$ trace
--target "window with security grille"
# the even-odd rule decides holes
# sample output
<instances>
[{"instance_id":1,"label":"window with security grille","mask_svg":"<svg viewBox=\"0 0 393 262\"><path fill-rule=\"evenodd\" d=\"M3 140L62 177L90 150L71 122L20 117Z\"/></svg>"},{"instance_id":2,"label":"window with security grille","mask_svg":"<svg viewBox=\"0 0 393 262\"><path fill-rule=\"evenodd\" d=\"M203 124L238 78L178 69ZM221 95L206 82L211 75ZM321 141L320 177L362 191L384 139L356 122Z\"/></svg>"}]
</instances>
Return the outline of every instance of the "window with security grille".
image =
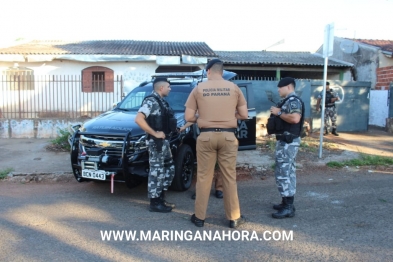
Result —
<instances>
[{"instance_id":1,"label":"window with security grille","mask_svg":"<svg viewBox=\"0 0 393 262\"><path fill-rule=\"evenodd\" d=\"M92 92L105 92L105 72L92 72Z\"/></svg>"},{"instance_id":2,"label":"window with security grille","mask_svg":"<svg viewBox=\"0 0 393 262\"><path fill-rule=\"evenodd\" d=\"M89 67L82 70L82 91L87 93L92 92L114 92L114 73L112 69L100 66L92 66L94 67Z\"/></svg>"},{"instance_id":3,"label":"window with security grille","mask_svg":"<svg viewBox=\"0 0 393 262\"><path fill-rule=\"evenodd\" d=\"M3 70L2 79L3 84L5 82L9 90L34 90L35 85L34 82L34 72L32 69L26 68L22 68L16 67L18 68L10 68L4 71Z\"/></svg>"}]
</instances>

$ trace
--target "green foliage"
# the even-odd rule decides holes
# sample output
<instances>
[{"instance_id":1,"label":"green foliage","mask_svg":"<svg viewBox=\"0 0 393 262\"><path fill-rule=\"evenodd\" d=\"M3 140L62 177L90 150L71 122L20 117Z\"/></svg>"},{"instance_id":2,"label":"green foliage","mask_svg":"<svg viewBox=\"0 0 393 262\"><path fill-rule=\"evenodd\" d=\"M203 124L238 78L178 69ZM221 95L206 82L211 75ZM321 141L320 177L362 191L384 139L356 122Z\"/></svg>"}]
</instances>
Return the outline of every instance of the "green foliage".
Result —
<instances>
[{"instance_id":1,"label":"green foliage","mask_svg":"<svg viewBox=\"0 0 393 262\"><path fill-rule=\"evenodd\" d=\"M268 141L267 139L265 146L271 150L271 151L275 151L276 144L276 140L269 139Z\"/></svg>"},{"instance_id":2,"label":"green foliage","mask_svg":"<svg viewBox=\"0 0 393 262\"><path fill-rule=\"evenodd\" d=\"M341 168L347 166L373 166L388 165L392 165L393 163L393 158L379 156L371 155L364 155L364 154L358 159L353 159L340 162L335 161L329 162L328 161L327 166L334 168Z\"/></svg>"},{"instance_id":3,"label":"green foliage","mask_svg":"<svg viewBox=\"0 0 393 262\"><path fill-rule=\"evenodd\" d=\"M304 150L308 152L316 152L318 151L318 147L313 144L306 141L302 141L300 144L300 150Z\"/></svg>"},{"instance_id":4,"label":"green foliage","mask_svg":"<svg viewBox=\"0 0 393 262\"><path fill-rule=\"evenodd\" d=\"M15 169L11 168L6 168L8 169L0 170L0 180L5 179L9 173L10 173Z\"/></svg>"},{"instance_id":5,"label":"green foliage","mask_svg":"<svg viewBox=\"0 0 393 262\"><path fill-rule=\"evenodd\" d=\"M70 134L68 130L65 130L59 129L60 136L59 136L55 139L51 140L52 144L55 145L60 148L64 150L70 150L70 146L68 142L68 137L69 139Z\"/></svg>"}]
</instances>

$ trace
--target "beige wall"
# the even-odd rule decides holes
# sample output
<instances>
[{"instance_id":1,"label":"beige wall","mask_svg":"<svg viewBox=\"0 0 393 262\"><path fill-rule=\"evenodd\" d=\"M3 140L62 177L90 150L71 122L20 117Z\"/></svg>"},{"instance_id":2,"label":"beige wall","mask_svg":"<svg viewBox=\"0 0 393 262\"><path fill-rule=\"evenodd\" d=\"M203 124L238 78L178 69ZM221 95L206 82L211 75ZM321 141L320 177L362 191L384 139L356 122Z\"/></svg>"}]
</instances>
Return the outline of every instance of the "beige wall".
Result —
<instances>
[{"instance_id":1,"label":"beige wall","mask_svg":"<svg viewBox=\"0 0 393 262\"><path fill-rule=\"evenodd\" d=\"M385 55L381 52L379 52L379 68L393 66L393 57L390 57L390 58Z\"/></svg>"}]
</instances>

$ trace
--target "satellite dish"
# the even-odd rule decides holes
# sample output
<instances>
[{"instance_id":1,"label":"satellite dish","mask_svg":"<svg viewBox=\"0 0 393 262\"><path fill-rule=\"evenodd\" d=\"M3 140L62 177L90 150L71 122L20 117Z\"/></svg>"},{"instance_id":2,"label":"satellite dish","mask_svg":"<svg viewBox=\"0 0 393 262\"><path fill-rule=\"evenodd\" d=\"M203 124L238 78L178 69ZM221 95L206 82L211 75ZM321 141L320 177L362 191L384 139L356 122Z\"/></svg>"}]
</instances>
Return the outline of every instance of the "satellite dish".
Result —
<instances>
[{"instance_id":1,"label":"satellite dish","mask_svg":"<svg viewBox=\"0 0 393 262\"><path fill-rule=\"evenodd\" d=\"M344 53L349 54L353 54L357 52L359 48L358 44L356 42L349 40L343 40L340 44L340 48Z\"/></svg>"}]
</instances>

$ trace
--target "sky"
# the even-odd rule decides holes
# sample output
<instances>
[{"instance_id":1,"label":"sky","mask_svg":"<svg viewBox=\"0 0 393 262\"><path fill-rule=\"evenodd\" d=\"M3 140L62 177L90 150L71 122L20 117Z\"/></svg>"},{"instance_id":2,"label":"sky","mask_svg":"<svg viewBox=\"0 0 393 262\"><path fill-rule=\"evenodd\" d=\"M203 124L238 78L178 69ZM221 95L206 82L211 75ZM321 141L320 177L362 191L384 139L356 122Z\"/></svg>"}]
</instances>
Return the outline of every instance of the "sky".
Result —
<instances>
[{"instance_id":1,"label":"sky","mask_svg":"<svg viewBox=\"0 0 393 262\"><path fill-rule=\"evenodd\" d=\"M314 52L323 45L325 27L329 24L334 24L334 35L338 37L393 40L391 13L393 9L393 0L244 0L240 1L200 0L196 1L184 0L106 0L2 0L0 4L0 46L6 46L19 41L40 40L134 40L204 42L215 51L303 51Z\"/></svg>"}]
</instances>

